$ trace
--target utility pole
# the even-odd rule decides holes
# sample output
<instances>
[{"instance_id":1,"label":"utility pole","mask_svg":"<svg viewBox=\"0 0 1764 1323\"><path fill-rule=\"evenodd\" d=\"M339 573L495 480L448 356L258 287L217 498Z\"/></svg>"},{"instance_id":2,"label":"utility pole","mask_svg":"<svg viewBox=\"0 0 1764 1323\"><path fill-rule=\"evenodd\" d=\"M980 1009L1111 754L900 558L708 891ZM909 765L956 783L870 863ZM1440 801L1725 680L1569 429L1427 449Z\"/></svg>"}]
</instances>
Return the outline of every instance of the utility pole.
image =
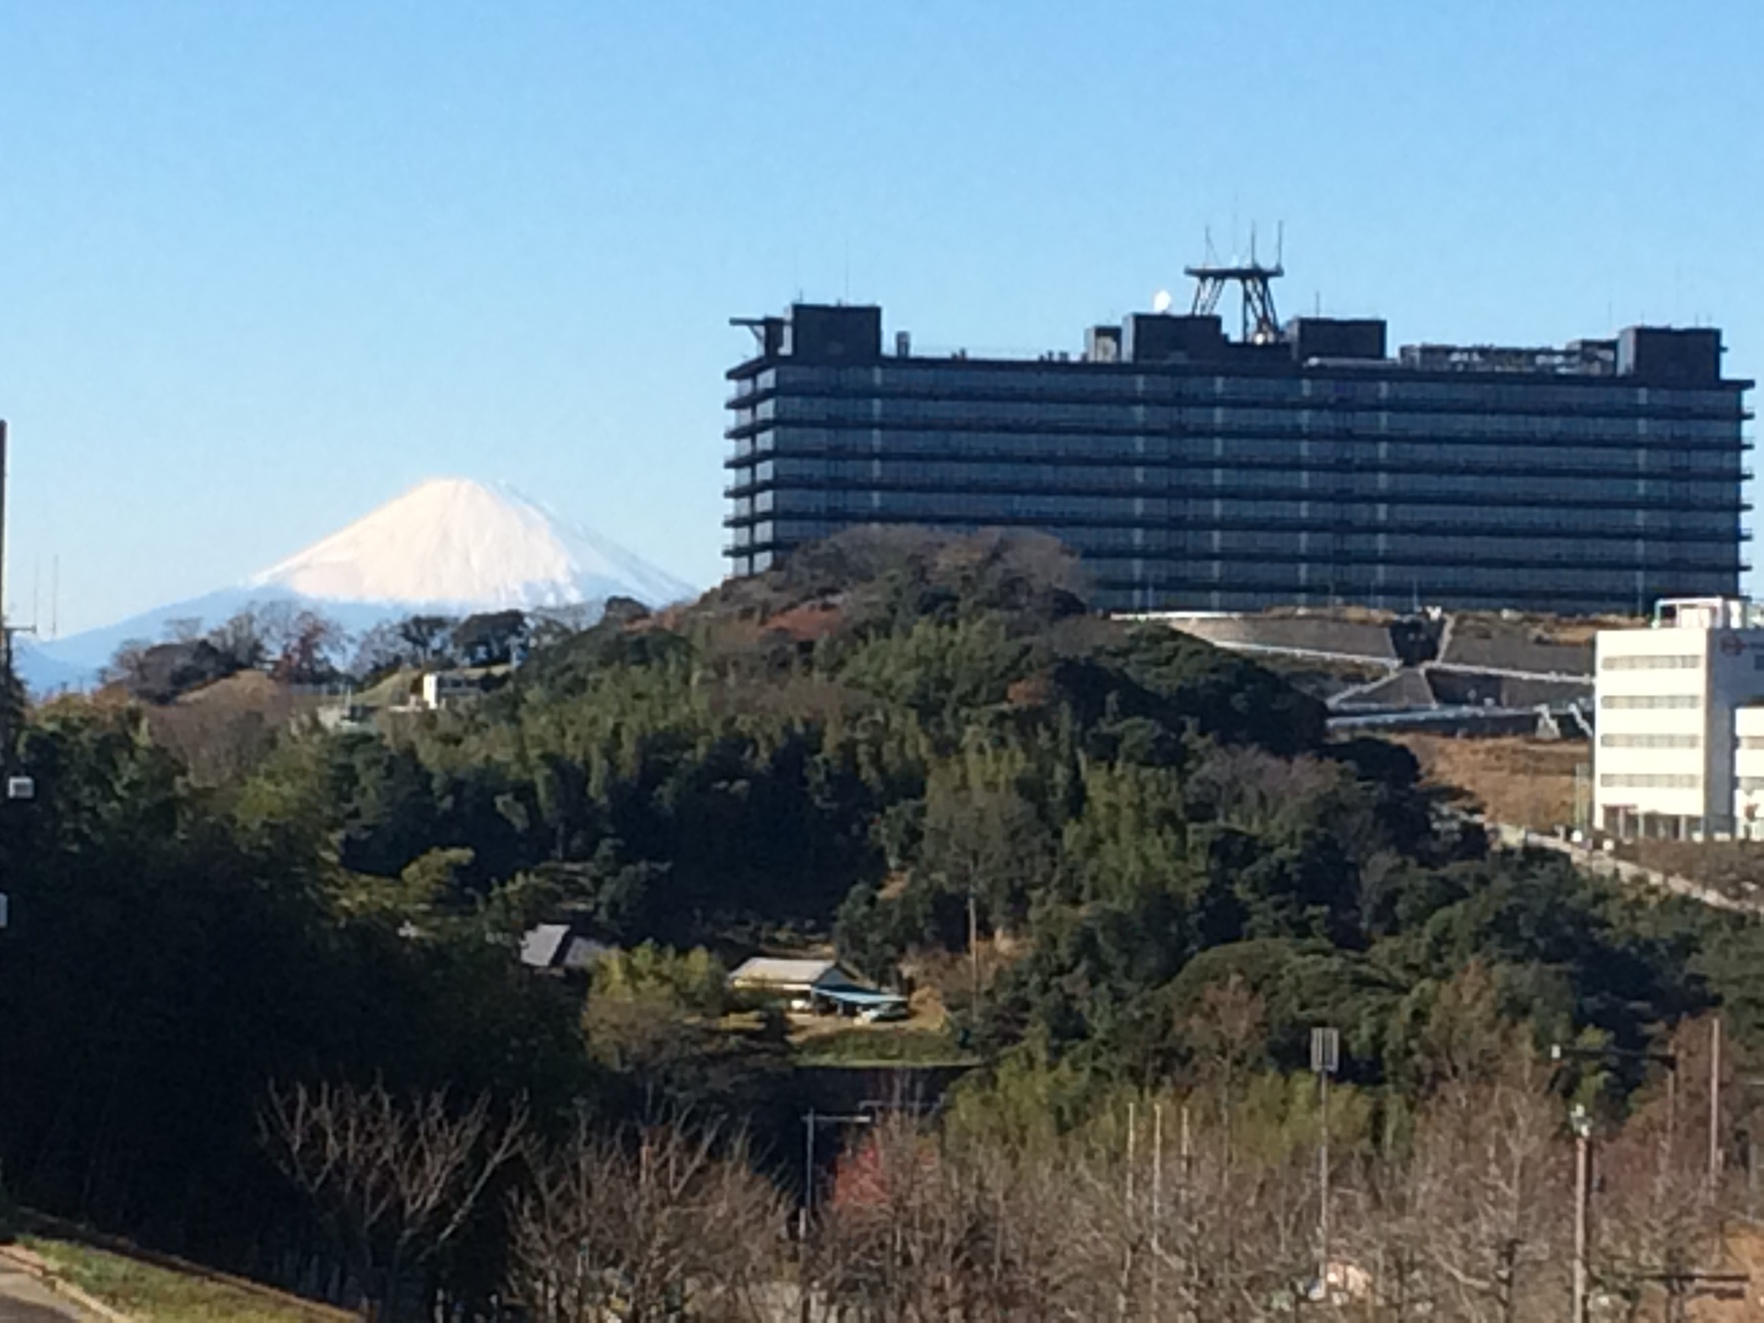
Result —
<instances>
[{"instance_id":1,"label":"utility pole","mask_svg":"<svg viewBox=\"0 0 1764 1323\"><path fill-rule=\"evenodd\" d=\"M1311 1065L1319 1080L1320 1117L1318 1242L1320 1299L1327 1304L1330 1297L1330 1217L1329 1088L1330 1078L1339 1068L1339 1030L1328 1027L1313 1027L1311 1039Z\"/></svg>"},{"instance_id":2,"label":"utility pole","mask_svg":"<svg viewBox=\"0 0 1764 1323\"><path fill-rule=\"evenodd\" d=\"M1590 1156L1591 1118L1581 1105L1576 1104L1570 1115L1576 1142L1576 1170L1571 1323L1586 1323L1588 1286L1588 1220L1590 1193Z\"/></svg>"},{"instance_id":3,"label":"utility pole","mask_svg":"<svg viewBox=\"0 0 1764 1323\"><path fill-rule=\"evenodd\" d=\"M1161 1225L1163 1201L1163 1105L1161 1100L1154 1104L1151 1233L1151 1300L1154 1320L1162 1318L1161 1293Z\"/></svg>"},{"instance_id":4,"label":"utility pole","mask_svg":"<svg viewBox=\"0 0 1764 1323\"><path fill-rule=\"evenodd\" d=\"M1117 1305L1118 1316L1124 1319L1128 1316L1131 1298L1133 1271L1133 1237L1137 1222L1134 1209L1135 1193L1136 1104L1130 1100L1127 1106L1127 1126L1123 1180L1124 1213L1123 1259Z\"/></svg>"},{"instance_id":5,"label":"utility pole","mask_svg":"<svg viewBox=\"0 0 1764 1323\"><path fill-rule=\"evenodd\" d=\"M1709 1098L1707 1187L1706 1196L1710 1203L1714 1202L1718 1193L1722 1162L1720 1127L1721 1121L1721 1073L1722 1029L1720 1017L1716 1015L1711 1022Z\"/></svg>"},{"instance_id":6,"label":"utility pole","mask_svg":"<svg viewBox=\"0 0 1764 1323\"><path fill-rule=\"evenodd\" d=\"M812 1107L804 1117L805 1131L804 1187L804 1194L800 1222L800 1240L806 1245L813 1211L814 1193L815 1140L817 1121L817 1115Z\"/></svg>"},{"instance_id":7,"label":"utility pole","mask_svg":"<svg viewBox=\"0 0 1764 1323\"><path fill-rule=\"evenodd\" d=\"M1127 1211L1131 1214L1135 1196L1136 1104L1130 1100L1127 1107L1126 1161L1124 1171L1124 1194Z\"/></svg>"},{"instance_id":8,"label":"utility pole","mask_svg":"<svg viewBox=\"0 0 1764 1323\"><path fill-rule=\"evenodd\" d=\"M1183 1191L1186 1195L1192 1183L1194 1160L1191 1127L1191 1113L1190 1104L1185 1101L1180 1108L1179 1155L1182 1176Z\"/></svg>"},{"instance_id":9,"label":"utility pole","mask_svg":"<svg viewBox=\"0 0 1764 1323\"><path fill-rule=\"evenodd\" d=\"M1675 1054L1667 1076L1667 1117L1659 1184L1662 1191L1675 1163L1678 1101L1677 1063Z\"/></svg>"},{"instance_id":10,"label":"utility pole","mask_svg":"<svg viewBox=\"0 0 1764 1323\"><path fill-rule=\"evenodd\" d=\"M1497 1279L1500 1289L1500 1310L1503 1323L1513 1323L1515 1315L1516 1291L1516 1267L1520 1242L1513 1238L1507 1238L1502 1241L1500 1249L1500 1271Z\"/></svg>"},{"instance_id":11,"label":"utility pole","mask_svg":"<svg viewBox=\"0 0 1764 1323\"><path fill-rule=\"evenodd\" d=\"M977 1026L979 1018L981 981L978 939L977 904L975 890L970 886L967 898L968 942L970 955L971 999L970 1017Z\"/></svg>"}]
</instances>

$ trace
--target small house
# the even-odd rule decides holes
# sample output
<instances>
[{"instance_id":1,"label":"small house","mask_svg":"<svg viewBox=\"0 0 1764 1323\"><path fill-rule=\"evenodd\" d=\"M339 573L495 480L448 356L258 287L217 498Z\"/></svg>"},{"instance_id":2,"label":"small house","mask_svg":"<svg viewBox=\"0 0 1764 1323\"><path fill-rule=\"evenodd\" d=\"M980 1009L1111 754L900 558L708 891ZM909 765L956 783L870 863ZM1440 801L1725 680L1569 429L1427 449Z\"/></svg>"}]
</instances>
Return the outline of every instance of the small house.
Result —
<instances>
[{"instance_id":1,"label":"small house","mask_svg":"<svg viewBox=\"0 0 1764 1323\"><path fill-rule=\"evenodd\" d=\"M590 972L596 961L615 950L613 946L585 933L576 925L565 922L539 924L523 934L519 954L521 963L531 968L560 975L583 976Z\"/></svg>"},{"instance_id":2,"label":"small house","mask_svg":"<svg viewBox=\"0 0 1764 1323\"><path fill-rule=\"evenodd\" d=\"M906 997L881 991L857 979L833 960L814 958L784 958L757 956L746 961L730 975L730 986L736 990L787 999L817 1013L855 1016L866 1011L906 1006Z\"/></svg>"}]
</instances>

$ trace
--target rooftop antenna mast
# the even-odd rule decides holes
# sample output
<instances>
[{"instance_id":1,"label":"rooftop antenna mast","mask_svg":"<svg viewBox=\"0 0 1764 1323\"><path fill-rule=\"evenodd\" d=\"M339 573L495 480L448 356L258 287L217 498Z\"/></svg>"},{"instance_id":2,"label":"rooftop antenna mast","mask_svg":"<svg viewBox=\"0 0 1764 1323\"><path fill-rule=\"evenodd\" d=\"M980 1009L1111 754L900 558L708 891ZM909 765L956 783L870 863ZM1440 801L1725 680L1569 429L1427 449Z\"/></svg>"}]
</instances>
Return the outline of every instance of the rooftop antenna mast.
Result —
<instances>
[{"instance_id":1,"label":"rooftop antenna mast","mask_svg":"<svg viewBox=\"0 0 1764 1323\"><path fill-rule=\"evenodd\" d=\"M1214 315L1227 285L1235 284L1239 287L1241 299L1241 339L1246 344L1278 344L1282 338L1272 290L1272 281L1283 275L1283 223L1278 230L1276 259L1272 265L1261 265L1257 253L1254 226L1251 231L1250 256L1248 263L1221 264L1212 258L1209 234L1207 261L1200 265L1185 267L1185 273L1196 281L1191 315Z\"/></svg>"}]
</instances>

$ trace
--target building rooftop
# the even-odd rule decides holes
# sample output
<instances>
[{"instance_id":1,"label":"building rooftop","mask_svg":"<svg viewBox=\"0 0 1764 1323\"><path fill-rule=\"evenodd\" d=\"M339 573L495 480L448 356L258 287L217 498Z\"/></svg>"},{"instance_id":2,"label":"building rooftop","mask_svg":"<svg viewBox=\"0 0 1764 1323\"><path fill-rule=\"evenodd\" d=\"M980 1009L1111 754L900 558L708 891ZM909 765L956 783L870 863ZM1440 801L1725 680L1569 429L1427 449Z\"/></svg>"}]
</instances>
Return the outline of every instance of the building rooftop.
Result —
<instances>
[{"instance_id":1,"label":"building rooftop","mask_svg":"<svg viewBox=\"0 0 1764 1323\"><path fill-rule=\"evenodd\" d=\"M1764 629L1764 605L1745 598L1713 597L1660 599L1655 605L1650 627L1700 630L1725 629Z\"/></svg>"},{"instance_id":2,"label":"building rooftop","mask_svg":"<svg viewBox=\"0 0 1764 1323\"><path fill-rule=\"evenodd\" d=\"M534 968L562 970L574 973L586 972L601 956L613 951L613 947L578 930L574 923L541 923L522 936L519 957L521 963Z\"/></svg>"},{"instance_id":3,"label":"building rooftop","mask_svg":"<svg viewBox=\"0 0 1764 1323\"><path fill-rule=\"evenodd\" d=\"M735 984L786 986L806 986L814 983L835 968L835 962L829 959L752 957L741 964L730 976L730 981Z\"/></svg>"},{"instance_id":4,"label":"building rooftop","mask_svg":"<svg viewBox=\"0 0 1764 1323\"><path fill-rule=\"evenodd\" d=\"M757 354L728 373L735 380L781 358L819 365L897 362L1056 363L1110 367L1192 363L1289 372L1302 369L1399 371L1435 375L1529 376L1576 380L1622 378L1663 385L1721 384L1722 335L1719 329L1631 326L1611 338L1578 339L1561 346L1510 346L1429 342L1402 346L1393 358L1387 348L1387 322L1373 318L1296 317L1276 329L1264 321L1247 338L1231 339L1213 305L1198 302L1195 312L1130 313L1121 323L1088 327L1082 352L970 354L966 349L914 353L910 334L896 331L890 352L885 352L880 306L794 303L782 316L731 319L755 334Z\"/></svg>"}]
</instances>

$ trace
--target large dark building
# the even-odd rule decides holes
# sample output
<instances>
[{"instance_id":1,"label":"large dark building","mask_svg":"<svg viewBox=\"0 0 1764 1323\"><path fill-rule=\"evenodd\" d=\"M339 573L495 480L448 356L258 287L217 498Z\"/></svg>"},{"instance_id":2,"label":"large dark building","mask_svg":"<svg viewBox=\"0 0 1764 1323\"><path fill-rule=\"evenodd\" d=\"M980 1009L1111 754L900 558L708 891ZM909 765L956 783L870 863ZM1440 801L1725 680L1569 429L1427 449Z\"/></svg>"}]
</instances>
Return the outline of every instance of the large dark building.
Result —
<instances>
[{"instance_id":1,"label":"large dark building","mask_svg":"<svg viewBox=\"0 0 1764 1323\"><path fill-rule=\"evenodd\" d=\"M914 354L904 333L885 351L880 308L797 304L785 316L748 320L759 352L731 370L728 553L734 575L759 571L797 545L857 524L1032 528L1055 534L1083 555L1097 588L1095 605L1109 610L1226 609L1347 602L1402 609L1418 604L1581 613L1637 611L1660 597L1735 595L1739 590L1746 381L1723 379L1719 330L1638 328L1553 349L1418 345L1388 357L1383 321L1303 318L1276 327L1266 279L1278 269L1206 270L1191 314L1141 314L1089 331L1084 353L1017 360ZM1242 337L1229 339L1214 308L1223 283L1244 284Z\"/></svg>"}]
</instances>

